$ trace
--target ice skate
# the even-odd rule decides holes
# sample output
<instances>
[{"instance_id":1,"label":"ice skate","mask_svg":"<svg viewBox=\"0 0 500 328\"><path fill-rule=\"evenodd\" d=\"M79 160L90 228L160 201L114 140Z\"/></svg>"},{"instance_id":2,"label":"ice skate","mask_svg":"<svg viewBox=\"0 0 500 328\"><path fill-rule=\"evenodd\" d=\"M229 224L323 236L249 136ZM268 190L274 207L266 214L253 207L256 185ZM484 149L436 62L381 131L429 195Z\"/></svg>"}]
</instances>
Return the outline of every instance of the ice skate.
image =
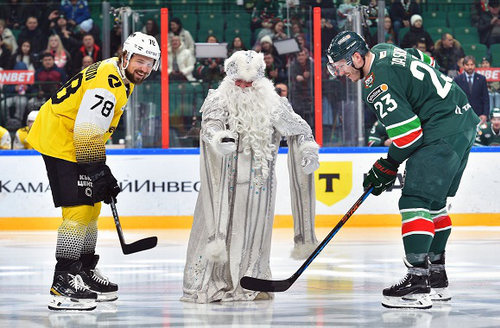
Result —
<instances>
[{"instance_id":1,"label":"ice skate","mask_svg":"<svg viewBox=\"0 0 500 328\"><path fill-rule=\"evenodd\" d=\"M83 270L80 274L85 284L87 284L92 292L96 293L98 297L96 302L109 302L114 301L118 299L117 293L118 289L118 285L109 281L109 279L100 272L96 267L99 259L99 255L94 255L94 258L89 268L83 268Z\"/></svg>"},{"instance_id":2,"label":"ice skate","mask_svg":"<svg viewBox=\"0 0 500 328\"><path fill-rule=\"evenodd\" d=\"M407 273L399 283L383 290L384 299L382 303L383 306L389 308L403 308L428 309L432 307L432 302L430 296L429 272L427 260L424 262L425 267L414 267L404 258L404 263L408 269Z\"/></svg>"},{"instance_id":3,"label":"ice skate","mask_svg":"<svg viewBox=\"0 0 500 328\"><path fill-rule=\"evenodd\" d=\"M451 295L448 289L448 280L445 268L445 258L443 254L441 259L434 263L430 263L430 274L431 296L431 301L442 302L446 302L451 300Z\"/></svg>"},{"instance_id":4,"label":"ice skate","mask_svg":"<svg viewBox=\"0 0 500 328\"><path fill-rule=\"evenodd\" d=\"M89 290L89 287L83 282L82 278L78 273L81 268L81 262L77 262L72 265L69 271L56 271L50 292L52 299L48 305L49 310L65 310L88 311L94 310L96 307L97 294Z\"/></svg>"}]
</instances>

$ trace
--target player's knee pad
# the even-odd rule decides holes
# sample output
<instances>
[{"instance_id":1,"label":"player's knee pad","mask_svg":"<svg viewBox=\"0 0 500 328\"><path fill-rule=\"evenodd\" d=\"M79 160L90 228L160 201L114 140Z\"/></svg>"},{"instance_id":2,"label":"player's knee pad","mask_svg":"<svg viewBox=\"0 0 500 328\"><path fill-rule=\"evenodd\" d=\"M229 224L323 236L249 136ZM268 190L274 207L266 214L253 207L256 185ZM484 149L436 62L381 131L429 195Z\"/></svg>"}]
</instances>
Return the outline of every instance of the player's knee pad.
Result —
<instances>
[{"instance_id":1,"label":"player's knee pad","mask_svg":"<svg viewBox=\"0 0 500 328\"><path fill-rule=\"evenodd\" d=\"M83 225L87 226L92 219L94 214L94 206L86 205L77 205L79 206L62 207L62 211L63 219L73 221Z\"/></svg>"},{"instance_id":2,"label":"player's knee pad","mask_svg":"<svg viewBox=\"0 0 500 328\"><path fill-rule=\"evenodd\" d=\"M409 209L415 209L420 208L429 210L431 206L432 201L418 196L404 195L403 194L399 200L399 208L400 210Z\"/></svg>"}]
</instances>

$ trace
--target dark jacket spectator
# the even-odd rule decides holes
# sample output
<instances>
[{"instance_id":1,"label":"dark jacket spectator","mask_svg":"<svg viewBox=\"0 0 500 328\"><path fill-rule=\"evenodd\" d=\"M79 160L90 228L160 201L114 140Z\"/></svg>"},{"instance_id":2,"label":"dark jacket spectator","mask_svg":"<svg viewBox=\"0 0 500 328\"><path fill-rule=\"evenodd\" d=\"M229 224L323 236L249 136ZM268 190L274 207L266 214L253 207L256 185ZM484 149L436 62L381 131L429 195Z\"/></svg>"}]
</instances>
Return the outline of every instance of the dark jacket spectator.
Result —
<instances>
[{"instance_id":1,"label":"dark jacket spectator","mask_svg":"<svg viewBox=\"0 0 500 328\"><path fill-rule=\"evenodd\" d=\"M0 68L2 68L5 70L9 70L12 68L11 63L11 57L12 53L10 49L7 45L8 44L3 43L2 37L0 35Z\"/></svg>"},{"instance_id":2,"label":"dark jacket spectator","mask_svg":"<svg viewBox=\"0 0 500 328\"><path fill-rule=\"evenodd\" d=\"M233 40L229 46L228 53L228 57L230 57L234 52L242 50L247 50L246 46L245 46L243 41L240 36L236 36Z\"/></svg>"},{"instance_id":3,"label":"dark jacket spectator","mask_svg":"<svg viewBox=\"0 0 500 328\"><path fill-rule=\"evenodd\" d=\"M459 42L453 38L452 34L444 33L440 41L439 39L435 44L433 54L436 61L439 66L439 70L447 76L451 70L457 71L452 73L456 74L460 68L458 64L461 59L465 57L464 52Z\"/></svg>"},{"instance_id":4,"label":"dark jacket spectator","mask_svg":"<svg viewBox=\"0 0 500 328\"><path fill-rule=\"evenodd\" d=\"M34 16L29 16L26 21L26 25L21 31L18 37L18 44L22 44L26 40L30 40L34 53L38 53L46 49L47 41L47 35L38 24L38 18Z\"/></svg>"},{"instance_id":5,"label":"dark jacket spectator","mask_svg":"<svg viewBox=\"0 0 500 328\"><path fill-rule=\"evenodd\" d=\"M417 2L412 0L401 0L399 1L397 0L392 3L391 7L390 14L393 24L399 23L401 27L410 27L410 17L416 14L420 14L420 10L419 6Z\"/></svg>"},{"instance_id":6,"label":"dark jacket spectator","mask_svg":"<svg viewBox=\"0 0 500 328\"><path fill-rule=\"evenodd\" d=\"M57 34L60 38L62 42L64 47L70 54L75 52L82 44L78 37L74 31L73 27L68 25L67 18L63 15L59 15L54 21L54 26L52 29L52 34Z\"/></svg>"},{"instance_id":7,"label":"dark jacket spectator","mask_svg":"<svg viewBox=\"0 0 500 328\"><path fill-rule=\"evenodd\" d=\"M312 127L314 126L312 103L312 59L310 58L306 49L302 49L297 55L294 61L292 62L290 70L291 84L291 91L290 93L292 105L296 113L306 120L308 124Z\"/></svg>"},{"instance_id":8,"label":"dark jacket spectator","mask_svg":"<svg viewBox=\"0 0 500 328\"><path fill-rule=\"evenodd\" d=\"M475 112L481 119L481 123L485 123L489 115L490 106L488 90L486 78L482 75L475 72L476 64L475 58L472 56L466 56L463 63L464 65L464 72L453 79L462 89L466 94L470 104Z\"/></svg>"},{"instance_id":9,"label":"dark jacket spectator","mask_svg":"<svg viewBox=\"0 0 500 328\"><path fill-rule=\"evenodd\" d=\"M274 84L278 83L282 83L286 81L286 76L283 68L276 63L274 57L272 53L265 53L264 56L264 61L266 65L265 72L265 74L266 78L270 79Z\"/></svg>"},{"instance_id":10,"label":"dark jacket spectator","mask_svg":"<svg viewBox=\"0 0 500 328\"><path fill-rule=\"evenodd\" d=\"M23 1L13 0L7 0L7 3L0 5L0 18L6 20L6 26L11 29L19 29L24 26L27 18L31 15L35 15L36 11L35 10L36 6L32 6L24 4L23 5Z\"/></svg>"},{"instance_id":11,"label":"dark jacket spectator","mask_svg":"<svg viewBox=\"0 0 500 328\"><path fill-rule=\"evenodd\" d=\"M425 42L427 49L431 51L434 47L434 43L429 33L424 30L422 17L417 14L412 16L410 20L411 22L411 26L410 30L404 37L400 44L402 48L410 48L416 46L417 42L421 41Z\"/></svg>"},{"instance_id":12,"label":"dark jacket spectator","mask_svg":"<svg viewBox=\"0 0 500 328\"><path fill-rule=\"evenodd\" d=\"M478 24L478 30L480 37L480 42L488 46L488 47L493 44L500 43L500 4L498 0L489 0L488 7L489 11L481 12Z\"/></svg>"},{"instance_id":13,"label":"dark jacket spectator","mask_svg":"<svg viewBox=\"0 0 500 328\"><path fill-rule=\"evenodd\" d=\"M67 78L66 73L61 69L56 66L54 60L54 56L49 53L44 53L42 56L42 67L35 71L35 82L43 82L39 84L39 91L46 100L53 94L66 82Z\"/></svg>"},{"instance_id":14,"label":"dark jacket spectator","mask_svg":"<svg viewBox=\"0 0 500 328\"><path fill-rule=\"evenodd\" d=\"M95 43L93 35L88 33L83 38L83 44L74 55L73 64L73 74L77 74L81 70L83 57L88 56L92 57L94 63L102 60L102 51L100 47Z\"/></svg>"}]
</instances>

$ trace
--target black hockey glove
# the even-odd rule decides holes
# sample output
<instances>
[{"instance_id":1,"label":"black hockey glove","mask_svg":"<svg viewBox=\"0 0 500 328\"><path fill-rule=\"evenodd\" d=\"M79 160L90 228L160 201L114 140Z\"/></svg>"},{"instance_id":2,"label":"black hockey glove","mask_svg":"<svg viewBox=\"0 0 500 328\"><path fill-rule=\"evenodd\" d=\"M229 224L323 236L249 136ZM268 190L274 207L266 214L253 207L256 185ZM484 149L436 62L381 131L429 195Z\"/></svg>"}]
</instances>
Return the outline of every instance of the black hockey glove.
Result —
<instances>
[{"instance_id":1,"label":"black hockey glove","mask_svg":"<svg viewBox=\"0 0 500 328\"><path fill-rule=\"evenodd\" d=\"M87 169L88 175L91 180L93 185L94 201L97 202L104 201L104 203L109 204L112 198L116 201L116 197L121 191L116 179L112 174L109 168L104 162L99 162L101 163L86 164L83 166Z\"/></svg>"},{"instance_id":2,"label":"black hockey glove","mask_svg":"<svg viewBox=\"0 0 500 328\"><path fill-rule=\"evenodd\" d=\"M363 183L363 187L366 188L371 184L373 185L373 189L372 194L376 196L380 195L384 191L388 188L393 185L397 176L397 172L399 164L392 163L385 159L381 158L377 160L366 176Z\"/></svg>"}]
</instances>

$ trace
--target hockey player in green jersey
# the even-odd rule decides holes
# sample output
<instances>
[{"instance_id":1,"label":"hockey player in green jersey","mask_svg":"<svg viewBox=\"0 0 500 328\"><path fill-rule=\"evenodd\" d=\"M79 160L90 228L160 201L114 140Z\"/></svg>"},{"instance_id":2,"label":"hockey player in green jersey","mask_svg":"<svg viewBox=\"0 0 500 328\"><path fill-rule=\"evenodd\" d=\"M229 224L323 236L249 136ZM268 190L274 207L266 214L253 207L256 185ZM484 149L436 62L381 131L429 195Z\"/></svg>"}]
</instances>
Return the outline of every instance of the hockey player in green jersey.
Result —
<instances>
[{"instance_id":1,"label":"hockey player in green jersey","mask_svg":"<svg viewBox=\"0 0 500 328\"><path fill-rule=\"evenodd\" d=\"M500 146L500 108L494 108L490 113L490 122L484 123L479 126L479 130L476 139L476 145L485 146Z\"/></svg>"},{"instance_id":2,"label":"hockey player in green jersey","mask_svg":"<svg viewBox=\"0 0 500 328\"><path fill-rule=\"evenodd\" d=\"M383 290L384 299L382 305L392 308L430 308L434 301L449 301L451 297L447 289L448 283L444 264L446 243L451 232L451 220L446 211L446 199L455 195L468 160L468 156L475 139L479 119L472 109L464 93L457 84L434 68L433 59L416 49L402 49L390 44L379 44L369 50L364 40L356 33L344 30L332 40L327 52L328 61L327 65L331 74L345 76L353 82L363 81L363 100L376 114L379 121L383 123L392 142L389 148L387 157L377 160L364 179L363 186L373 185L373 195L379 195L394 183L400 164L406 161L405 179L399 206L402 217L402 237L406 256L404 262L408 269L405 277L398 283Z\"/></svg>"},{"instance_id":3,"label":"hockey player in green jersey","mask_svg":"<svg viewBox=\"0 0 500 328\"><path fill-rule=\"evenodd\" d=\"M385 128L381 122L380 121L376 121L372 127L370 131L370 134L368 140L368 147L388 147L392 142L392 141L388 136Z\"/></svg>"}]
</instances>

